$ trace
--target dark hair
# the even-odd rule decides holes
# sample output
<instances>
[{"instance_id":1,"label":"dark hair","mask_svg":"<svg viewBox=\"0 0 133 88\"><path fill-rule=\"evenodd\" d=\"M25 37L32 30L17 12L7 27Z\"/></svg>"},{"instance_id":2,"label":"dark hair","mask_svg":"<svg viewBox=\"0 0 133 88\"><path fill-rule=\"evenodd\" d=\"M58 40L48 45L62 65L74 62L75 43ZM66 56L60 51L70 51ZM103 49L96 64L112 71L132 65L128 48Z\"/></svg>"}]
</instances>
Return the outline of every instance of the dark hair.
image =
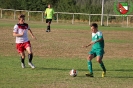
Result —
<instances>
[{"instance_id":1,"label":"dark hair","mask_svg":"<svg viewBox=\"0 0 133 88\"><path fill-rule=\"evenodd\" d=\"M18 19L23 18L26 16L22 14L20 14L19 16L18 14Z\"/></svg>"},{"instance_id":2,"label":"dark hair","mask_svg":"<svg viewBox=\"0 0 133 88\"><path fill-rule=\"evenodd\" d=\"M23 18L25 18L25 15L21 14L22 15L18 15L18 19Z\"/></svg>"},{"instance_id":3,"label":"dark hair","mask_svg":"<svg viewBox=\"0 0 133 88\"><path fill-rule=\"evenodd\" d=\"M20 18L22 18L26 16L22 14L21 16L20 14Z\"/></svg>"},{"instance_id":4,"label":"dark hair","mask_svg":"<svg viewBox=\"0 0 133 88\"><path fill-rule=\"evenodd\" d=\"M92 28L92 26L96 28L98 28L98 27L97 23L92 23L91 26Z\"/></svg>"},{"instance_id":5,"label":"dark hair","mask_svg":"<svg viewBox=\"0 0 133 88\"><path fill-rule=\"evenodd\" d=\"M49 7L52 7L52 4L47 4L51 6Z\"/></svg>"}]
</instances>

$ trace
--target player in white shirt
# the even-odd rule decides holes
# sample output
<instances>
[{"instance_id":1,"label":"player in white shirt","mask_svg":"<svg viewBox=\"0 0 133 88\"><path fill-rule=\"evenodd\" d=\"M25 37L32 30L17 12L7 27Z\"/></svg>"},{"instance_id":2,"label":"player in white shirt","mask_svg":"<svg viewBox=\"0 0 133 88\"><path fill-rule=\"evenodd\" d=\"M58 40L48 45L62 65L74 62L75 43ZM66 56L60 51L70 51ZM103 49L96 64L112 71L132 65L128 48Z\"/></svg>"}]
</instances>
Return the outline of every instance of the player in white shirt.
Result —
<instances>
[{"instance_id":1,"label":"player in white shirt","mask_svg":"<svg viewBox=\"0 0 133 88\"><path fill-rule=\"evenodd\" d=\"M31 30L30 29L30 28L27 23L23 22L25 21L25 15L19 15L18 18L19 21L18 24L17 23L14 27L13 34L13 36L16 37L16 46L17 50L21 57L21 64L22 68L25 68L25 61L24 63L25 57L25 51L24 53L25 49L28 53L29 62L27 63L32 67L30 68L35 68L35 67L32 63L33 54L32 51L30 42L28 38L27 32L29 31L30 34L32 38L36 39Z\"/></svg>"}]
</instances>

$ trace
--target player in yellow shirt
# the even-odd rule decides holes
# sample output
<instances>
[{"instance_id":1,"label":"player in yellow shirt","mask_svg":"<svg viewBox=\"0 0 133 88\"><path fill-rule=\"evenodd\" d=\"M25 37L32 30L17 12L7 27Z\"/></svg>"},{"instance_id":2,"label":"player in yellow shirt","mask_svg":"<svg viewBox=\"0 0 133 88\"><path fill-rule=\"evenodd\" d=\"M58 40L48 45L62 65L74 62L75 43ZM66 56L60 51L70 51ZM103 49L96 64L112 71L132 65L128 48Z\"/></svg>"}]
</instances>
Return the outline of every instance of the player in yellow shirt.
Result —
<instances>
[{"instance_id":1,"label":"player in yellow shirt","mask_svg":"<svg viewBox=\"0 0 133 88\"><path fill-rule=\"evenodd\" d=\"M46 8L44 18L46 18L46 23L48 23L46 32L50 32L50 25L52 21L53 16L54 14L54 18L56 21L56 18L53 8L52 9L50 4L48 4L48 8Z\"/></svg>"}]
</instances>

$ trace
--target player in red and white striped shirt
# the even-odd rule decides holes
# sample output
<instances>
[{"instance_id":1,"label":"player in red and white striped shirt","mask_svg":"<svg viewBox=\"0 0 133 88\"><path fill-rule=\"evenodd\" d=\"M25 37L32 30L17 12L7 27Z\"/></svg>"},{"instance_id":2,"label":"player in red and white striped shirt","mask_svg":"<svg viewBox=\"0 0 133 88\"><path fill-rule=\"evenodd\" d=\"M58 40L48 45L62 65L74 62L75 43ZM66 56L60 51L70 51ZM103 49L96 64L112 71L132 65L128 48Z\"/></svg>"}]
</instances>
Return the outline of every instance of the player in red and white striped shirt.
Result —
<instances>
[{"instance_id":1,"label":"player in red and white striped shirt","mask_svg":"<svg viewBox=\"0 0 133 88\"><path fill-rule=\"evenodd\" d=\"M28 24L24 22L25 20L25 15L19 15L18 18L19 21L17 25L16 23L15 27L14 25L13 36L17 37L16 38L16 46L17 50L21 57L21 64L22 68L25 68L25 62L24 64L25 56L25 51L24 53L25 49L28 53L29 63L28 64L32 67L30 68L35 68L35 67L32 63L33 54L32 51L30 42L28 38L27 32L29 32L32 38L37 39L35 37L30 29L30 28Z\"/></svg>"}]
</instances>

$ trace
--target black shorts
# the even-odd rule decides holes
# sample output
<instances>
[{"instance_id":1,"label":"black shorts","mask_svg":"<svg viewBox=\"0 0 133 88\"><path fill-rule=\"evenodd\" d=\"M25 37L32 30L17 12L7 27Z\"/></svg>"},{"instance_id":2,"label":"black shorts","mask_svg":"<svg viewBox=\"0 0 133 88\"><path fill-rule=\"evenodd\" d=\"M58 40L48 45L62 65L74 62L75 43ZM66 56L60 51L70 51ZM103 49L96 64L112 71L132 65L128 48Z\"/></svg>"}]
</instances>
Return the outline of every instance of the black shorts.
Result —
<instances>
[{"instance_id":1,"label":"black shorts","mask_svg":"<svg viewBox=\"0 0 133 88\"><path fill-rule=\"evenodd\" d=\"M46 19L46 23L50 22L51 24L52 20L53 19Z\"/></svg>"}]
</instances>

